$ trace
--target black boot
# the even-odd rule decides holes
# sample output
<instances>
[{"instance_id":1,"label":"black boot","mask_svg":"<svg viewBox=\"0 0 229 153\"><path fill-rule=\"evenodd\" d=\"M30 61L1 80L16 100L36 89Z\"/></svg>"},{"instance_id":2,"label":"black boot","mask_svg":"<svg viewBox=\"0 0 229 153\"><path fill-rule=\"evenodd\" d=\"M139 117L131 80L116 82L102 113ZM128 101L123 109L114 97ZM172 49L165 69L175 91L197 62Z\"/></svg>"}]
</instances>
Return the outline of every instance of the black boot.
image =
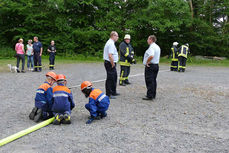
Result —
<instances>
[{"instance_id":1,"label":"black boot","mask_svg":"<svg viewBox=\"0 0 229 153\"><path fill-rule=\"evenodd\" d=\"M68 114L64 114L62 122L64 124L71 124L70 115Z\"/></svg>"},{"instance_id":2,"label":"black boot","mask_svg":"<svg viewBox=\"0 0 229 153\"><path fill-rule=\"evenodd\" d=\"M131 84L128 79L123 82L128 85Z\"/></svg>"},{"instance_id":3,"label":"black boot","mask_svg":"<svg viewBox=\"0 0 229 153\"><path fill-rule=\"evenodd\" d=\"M38 109L36 114L34 118L35 123L36 122L39 122L42 117L42 113L43 113L42 109Z\"/></svg>"},{"instance_id":4,"label":"black boot","mask_svg":"<svg viewBox=\"0 0 229 153\"><path fill-rule=\"evenodd\" d=\"M34 118L37 112L38 108L36 107L35 107L31 110L33 111L29 114L29 118L32 120L34 120Z\"/></svg>"},{"instance_id":5,"label":"black boot","mask_svg":"<svg viewBox=\"0 0 229 153\"><path fill-rule=\"evenodd\" d=\"M54 125L60 125L62 120L64 119L62 118L64 118L62 114L60 115L57 114L55 117L55 120L53 122Z\"/></svg>"}]
</instances>

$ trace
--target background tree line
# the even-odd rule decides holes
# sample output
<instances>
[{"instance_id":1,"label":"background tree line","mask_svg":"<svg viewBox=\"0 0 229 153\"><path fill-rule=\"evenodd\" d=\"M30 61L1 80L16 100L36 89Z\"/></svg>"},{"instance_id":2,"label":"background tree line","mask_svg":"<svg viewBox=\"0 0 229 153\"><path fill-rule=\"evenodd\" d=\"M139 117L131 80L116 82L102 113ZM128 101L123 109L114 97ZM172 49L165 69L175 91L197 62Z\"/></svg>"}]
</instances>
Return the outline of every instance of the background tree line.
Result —
<instances>
[{"instance_id":1,"label":"background tree line","mask_svg":"<svg viewBox=\"0 0 229 153\"><path fill-rule=\"evenodd\" d=\"M18 38L22 37L26 41L37 35L42 42L46 51L51 40L55 40L59 53L68 55L77 54L100 56L102 55L104 45L109 36L109 33L113 30L117 31L120 36L119 42L122 41L124 34L129 33L132 37L132 43L138 56L142 56L147 46L146 40L148 35L155 34L158 38L158 43L162 49L162 55L169 55L172 42L176 41L181 44L189 42L192 54L193 55L225 56L229 57L229 24L228 20L229 12L229 0L76 0L0 0L0 46L13 48Z\"/></svg>"}]
</instances>

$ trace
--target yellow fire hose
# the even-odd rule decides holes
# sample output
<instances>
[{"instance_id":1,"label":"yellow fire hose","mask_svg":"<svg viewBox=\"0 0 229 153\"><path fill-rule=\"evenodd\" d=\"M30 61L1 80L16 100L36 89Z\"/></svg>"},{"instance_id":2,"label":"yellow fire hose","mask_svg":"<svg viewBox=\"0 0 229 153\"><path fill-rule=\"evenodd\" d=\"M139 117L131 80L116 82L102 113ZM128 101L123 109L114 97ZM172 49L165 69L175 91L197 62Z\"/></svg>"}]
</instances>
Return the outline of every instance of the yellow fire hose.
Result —
<instances>
[{"instance_id":1,"label":"yellow fire hose","mask_svg":"<svg viewBox=\"0 0 229 153\"><path fill-rule=\"evenodd\" d=\"M0 147L19 138L24 136L37 130L48 125L54 121L55 117L54 117L52 118L51 118L40 123L31 127L21 131L5 138L1 140L0 141Z\"/></svg>"}]
</instances>

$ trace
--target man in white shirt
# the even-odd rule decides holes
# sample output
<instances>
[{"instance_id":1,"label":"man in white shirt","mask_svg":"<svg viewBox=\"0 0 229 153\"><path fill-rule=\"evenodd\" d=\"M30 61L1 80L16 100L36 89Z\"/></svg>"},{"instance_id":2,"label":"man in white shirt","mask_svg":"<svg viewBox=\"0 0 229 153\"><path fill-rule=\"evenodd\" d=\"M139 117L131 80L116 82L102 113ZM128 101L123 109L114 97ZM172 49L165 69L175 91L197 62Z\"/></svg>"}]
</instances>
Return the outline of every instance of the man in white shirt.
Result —
<instances>
[{"instance_id":1,"label":"man in white shirt","mask_svg":"<svg viewBox=\"0 0 229 153\"><path fill-rule=\"evenodd\" d=\"M112 31L110 35L110 39L106 42L104 49L103 60L104 58L104 65L107 73L107 77L105 85L106 91L106 95L110 97L110 99L115 99L114 95L115 96L116 96L120 95L116 92L117 80L117 75L116 64L118 61L118 53L116 48L115 43L118 39L118 34L116 31Z\"/></svg>"},{"instance_id":2,"label":"man in white shirt","mask_svg":"<svg viewBox=\"0 0 229 153\"><path fill-rule=\"evenodd\" d=\"M156 36L152 35L151 34L148 38L147 43L149 44L149 48L146 51L144 55L143 63L145 66L145 81L147 89L147 93L146 97L143 98L143 100L152 100L156 98L156 94L157 82L156 80L159 69L159 65L160 55L161 51L159 46L156 43Z\"/></svg>"}]
</instances>

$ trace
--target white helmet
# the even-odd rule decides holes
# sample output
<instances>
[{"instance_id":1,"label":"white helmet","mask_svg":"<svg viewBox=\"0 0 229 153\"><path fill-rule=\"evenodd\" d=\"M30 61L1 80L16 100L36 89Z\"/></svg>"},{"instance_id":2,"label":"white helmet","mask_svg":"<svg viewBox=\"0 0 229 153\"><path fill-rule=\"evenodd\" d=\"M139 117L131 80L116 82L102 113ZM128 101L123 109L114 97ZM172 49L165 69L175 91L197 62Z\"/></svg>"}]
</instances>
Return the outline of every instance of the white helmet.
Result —
<instances>
[{"instance_id":1,"label":"white helmet","mask_svg":"<svg viewBox=\"0 0 229 153\"><path fill-rule=\"evenodd\" d=\"M189 44L188 43L184 44L188 47L189 47Z\"/></svg>"},{"instance_id":2,"label":"white helmet","mask_svg":"<svg viewBox=\"0 0 229 153\"><path fill-rule=\"evenodd\" d=\"M124 38L124 40L127 39L131 39L131 36L128 34L126 34Z\"/></svg>"},{"instance_id":3,"label":"white helmet","mask_svg":"<svg viewBox=\"0 0 229 153\"><path fill-rule=\"evenodd\" d=\"M173 45L173 46L177 46L179 43L178 42L174 42Z\"/></svg>"}]
</instances>

